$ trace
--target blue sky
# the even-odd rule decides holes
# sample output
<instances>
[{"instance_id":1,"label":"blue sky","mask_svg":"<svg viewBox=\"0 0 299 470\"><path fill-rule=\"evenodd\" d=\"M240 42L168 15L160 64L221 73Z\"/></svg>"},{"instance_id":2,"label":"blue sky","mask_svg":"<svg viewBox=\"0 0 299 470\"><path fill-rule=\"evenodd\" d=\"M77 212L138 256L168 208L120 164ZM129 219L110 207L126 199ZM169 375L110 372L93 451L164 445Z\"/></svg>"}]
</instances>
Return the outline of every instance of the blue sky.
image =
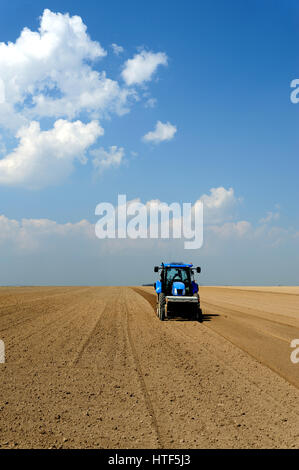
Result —
<instances>
[{"instance_id":1,"label":"blue sky","mask_svg":"<svg viewBox=\"0 0 299 470\"><path fill-rule=\"evenodd\" d=\"M0 107L0 129L3 161L17 148L15 173L0 164L0 190L2 222L0 241L4 269L0 277L1 284L18 283L38 284L135 283L152 280L152 264L179 253L181 258L201 263L205 268L201 277L204 283L295 284L299 282L298 265L299 230L298 191L299 106L290 102L290 82L299 76L299 6L295 1L155 1L64 1L10 1L0 6L0 42L5 43L0 50L0 77L6 80L7 99L15 114L10 118L6 109ZM92 240L77 230L77 224L83 219L92 224L97 220L93 212L98 202L105 201L116 203L118 193L125 193L129 199L193 202L207 195L210 206L214 203L212 188L223 188L217 210L209 215L202 250L188 253L170 243L161 248L151 243L105 247L100 240ZM60 66L61 81L69 71L81 74L84 62L92 71L105 72L107 77L120 87L114 100L98 107L82 106L69 115L63 109L49 115L49 107L34 109L27 103L40 93L52 100L64 94L61 90L38 90ZM80 63L80 41L72 48L66 45L71 36L66 27L60 49L61 57L66 54L65 65L42 51L32 59L16 41L24 27L37 33L45 9L58 13L80 16L89 36L88 51ZM92 120L98 123L84 149L69 151L63 167L57 162L53 168L49 162L56 147L44 142L36 150L40 163L33 176L28 156L32 149L20 145L20 128L24 128L24 140L28 134L28 126L34 121L39 123L40 133L53 130L58 119L71 124L80 119L83 131ZM123 73L129 60L144 53L161 62L146 79L130 84ZM167 126L175 126L176 132L167 140L145 141L142 137L154 130L158 121ZM122 149L119 163L103 165L103 159L111 146ZM7 42L14 43L14 51L24 54L31 63L24 65L24 56L16 55L13 64L7 49ZM96 42L106 54L99 52L97 58L87 57ZM114 106L120 106L121 91L131 93L120 112ZM35 221L42 219L52 222L45 232ZM17 161L26 157L26 171L18 169ZM118 55L113 52L112 43L124 48ZM49 28L56 31L55 16L51 16ZM32 134L32 146L44 135ZM77 157L81 150L87 161L83 165ZM101 171L97 174L93 161L97 157ZM119 270L104 268L110 260ZM88 92L91 81L87 79L83 93ZM75 94L79 84L69 83ZM30 187L40 176L42 184ZM36 38L32 38L32 48L38 48ZM247 229L240 233L239 222ZM14 96L18 85L19 101ZM70 230L65 227L69 223L73 224ZM31 82L34 91L29 93ZM69 56L71 50L75 58Z\"/></svg>"}]
</instances>

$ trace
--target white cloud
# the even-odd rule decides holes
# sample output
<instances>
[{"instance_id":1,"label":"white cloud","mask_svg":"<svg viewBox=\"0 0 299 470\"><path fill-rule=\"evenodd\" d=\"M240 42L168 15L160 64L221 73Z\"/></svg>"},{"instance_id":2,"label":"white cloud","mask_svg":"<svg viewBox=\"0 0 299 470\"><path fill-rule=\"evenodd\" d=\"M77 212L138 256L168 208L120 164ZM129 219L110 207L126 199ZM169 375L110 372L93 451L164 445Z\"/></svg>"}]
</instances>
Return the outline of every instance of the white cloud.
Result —
<instances>
[{"instance_id":1,"label":"white cloud","mask_svg":"<svg viewBox=\"0 0 299 470\"><path fill-rule=\"evenodd\" d=\"M93 162L94 167L100 172L105 168L114 167L119 167L121 164L125 155L124 148L115 146L111 146L108 151L103 148L96 149L91 151L91 153L94 157Z\"/></svg>"},{"instance_id":2,"label":"white cloud","mask_svg":"<svg viewBox=\"0 0 299 470\"><path fill-rule=\"evenodd\" d=\"M5 86L4 82L0 77L0 104L4 103L5 101Z\"/></svg>"},{"instance_id":3,"label":"white cloud","mask_svg":"<svg viewBox=\"0 0 299 470\"><path fill-rule=\"evenodd\" d=\"M20 221L9 219L3 215L0 218L0 244L8 243L12 243L16 249L26 251L31 251L43 249L50 239L58 240L57 244L64 239L71 241L77 235L82 241L88 239L94 239L102 253L113 251L118 247L119 252L132 249L135 253L136 247L136 241L131 239L121 240L100 240L96 239L94 231L95 229L94 225L85 220L75 223L66 223L60 224L52 220L46 219L23 219ZM219 239L227 239L236 237L241 238L246 234L250 227L247 221L239 221L239 222L209 225L207 230L215 235ZM124 149L113 146L107 151L103 149L98 149L93 152L98 158L95 166L100 169L114 165L118 166L122 161L124 153ZM156 250L157 243L162 243L160 248L165 249L165 243L161 240L153 239L155 240L146 240L140 244L138 249L143 250ZM222 203L216 202L209 205L210 209L213 208L221 212L225 206L226 199L233 196L228 196L220 198ZM145 203L148 215L152 206L161 204L161 200L150 200ZM125 201L127 209L133 203L141 203L140 198ZM174 216L170 223L170 228L179 221L182 214L178 216ZM178 246L182 245L182 240L169 240L166 242ZM194 202L193 208L201 199L206 199L206 194ZM215 194L218 188L214 188L213 194ZM228 189L226 193L233 194ZM214 197L214 202L219 198ZM161 221L157 223L160 225Z\"/></svg>"},{"instance_id":4,"label":"white cloud","mask_svg":"<svg viewBox=\"0 0 299 470\"><path fill-rule=\"evenodd\" d=\"M149 108L153 108L155 107L157 103L157 99L153 98L149 98L146 102L145 105L145 107Z\"/></svg>"},{"instance_id":5,"label":"white cloud","mask_svg":"<svg viewBox=\"0 0 299 470\"><path fill-rule=\"evenodd\" d=\"M41 249L46 249L49 242L53 237L63 239L68 239L76 237L83 238L88 240L95 239L94 225L85 220L75 223L70 223L60 224L52 220L46 219L23 219L20 221L10 219L3 215L0 215L0 246L10 245L15 249L25 252L34 252Z\"/></svg>"},{"instance_id":6,"label":"white cloud","mask_svg":"<svg viewBox=\"0 0 299 470\"><path fill-rule=\"evenodd\" d=\"M127 84L140 83L151 78L160 63L166 65L168 57L163 53L142 52L126 63L123 73L125 84L121 84L107 76L105 71L96 69L97 62L108 54L98 41L93 41L87 33L87 28L80 17L50 11L46 8L40 18L40 24L37 32L25 27L15 42L0 42L0 128L4 137L10 140L0 142L0 154L7 154L5 143L10 145L12 134L20 141L19 146L0 161L0 184L18 184L30 187L41 187L55 181L54 173L58 174L56 180L61 182L63 175L69 174L72 166L71 161L76 157L60 158L51 153L52 144L47 145L43 154L43 146L40 142L45 137L51 135L44 132L43 125L46 121L48 126L53 125L58 120L74 121L76 118L83 122L109 118L114 114L120 115L129 112L132 102L141 99L133 87L128 88ZM107 158L102 156L100 166L117 166L123 156L118 150ZM123 47L113 43L112 48L117 55L123 52ZM32 135L39 136L38 142L29 141ZM24 128L30 132L26 140ZM147 104L152 105L154 100ZM83 148L88 149L89 144Z\"/></svg>"},{"instance_id":7,"label":"white cloud","mask_svg":"<svg viewBox=\"0 0 299 470\"><path fill-rule=\"evenodd\" d=\"M114 43L112 43L111 46L115 55L117 55L117 56L124 52L124 48L123 47L118 45Z\"/></svg>"},{"instance_id":8,"label":"white cloud","mask_svg":"<svg viewBox=\"0 0 299 470\"><path fill-rule=\"evenodd\" d=\"M143 135L143 140L147 142L151 142L158 143L164 141L168 141L172 139L177 131L177 127L173 125L168 122L166 123L162 123L161 121L157 121L156 126L154 130L149 132L144 136Z\"/></svg>"},{"instance_id":9,"label":"white cloud","mask_svg":"<svg viewBox=\"0 0 299 470\"><path fill-rule=\"evenodd\" d=\"M265 224L270 223L272 221L278 220L280 218L280 214L279 212L275 212L269 211L265 217L260 219L260 223Z\"/></svg>"},{"instance_id":10,"label":"white cloud","mask_svg":"<svg viewBox=\"0 0 299 470\"><path fill-rule=\"evenodd\" d=\"M59 182L70 174L73 168L73 164L76 159L84 163L86 162L85 152L90 146L94 144L98 137L103 134L103 130L96 120L86 124L82 123L81 121L71 122L64 120L57 120L52 129L47 131L42 131L38 122L31 122L29 126L24 127L19 130L16 137L20 140L17 148L0 160L0 184L9 185L19 185L31 188L38 188Z\"/></svg>"},{"instance_id":11,"label":"white cloud","mask_svg":"<svg viewBox=\"0 0 299 470\"><path fill-rule=\"evenodd\" d=\"M219 187L217 188L211 188L209 194L203 194L192 206L192 213L194 214L195 207L199 202L203 204L203 220L205 229L215 234L219 237L224 238L234 237L235 236L242 237L246 235L250 232L251 224L246 221L231 222L230 219L232 219L234 215L234 209L240 199L236 198L234 192L233 188L227 189L223 187ZM149 211L151 206L161 204L160 200L151 200L146 203L147 209Z\"/></svg>"},{"instance_id":12,"label":"white cloud","mask_svg":"<svg viewBox=\"0 0 299 470\"><path fill-rule=\"evenodd\" d=\"M200 199L204 206L204 220L205 224L218 224L228 220L233 217L234 209L239 201L241 200L235 196L234 189L232 188L227 189L223 187L219 187L211 189L209 194L203 194Z\"/></svg>"},{"instance_id":13,"label":"white cloud","mask_svg":"<svg viewBox=\"0 0 299 470\"><path fill-rule=\"evenodd\" d=\"M208 209L218 209L228 205L235 201L234 191L233 188L229 188L228 190L223 187L219 187L217 188L211 188L210 193L209 195L204 194L200 199Z\"/></svg>"},{"instance_id":14,"label":"white cloud","mask_svg":"<svg viewBox=\"0 0 299 470\"><path fill-rule=\"evenodd\" d=\"M42 246L43 240L47 237L57 236L62 237L72 237L76 235L86 238L95 239L97 243L102 245L107 242L103 240L99 241L95 236L95 226L90 222L85 220L75 223L64 223L60 224L52 220L46 219L23 219L19 221L0 215L0 243L11 241L18 247L25 248L33 246ZM251 230L251 226L249 222L245 221L235 221L237 222L214 223L208 225L207 230L222 239L237 236L241 238ZM209 196L205 195L201 196L193 205L193 207L200 201L209 201L209 204L205 206L205 211L213 209L218 210L220 214L225 207L229 207L228 200L236 200L233 189L227 190L221 187L219 188L212 188ZM108 162L112 161L121 162L123 157L124 150L115 146L106 151L102 149L94 150L98 154L101 150L103 160ZM129 240L120 240L119 249L131 246L135 250L135 242ZM149 214L150 209L155 205L160 204L160 200L148 200L144 203ZM127 208L133 203L141 203L141 198L136 198L125 202ZM268 231L261 231L255 234L258 237L265 237ZM158 239L154 239L153 244L149 245L154 249ZM115 247L115 240L111 248ZM222 194L221 198L218 193Z\"/></svg>"},{"instance_id":15,"label":"white cloud","mask_svg":"<svg viewBox=\"0 0 299 470\"><path fill-rule=\"evenodd\" d=\"M232 238L236 236L240 238L241 238L251 233L252 227L252 225L247 221L240 221L236 222L229 222L225 223L222 225L209 225L208 230L221 237L226 238Z\"/></svg>"},{"instance_id":16,"label":"white cloud","mask_svg":"<svg viewBox=\"0 0 299 470\"><path fill-rule=\"evenodd\" d=\"M46 9L41 17L39 30L34 32L25 27L15 43L0 43L0 74L2 81L2 106L0 106L0 115L2 107L4 114L8 107L12 113L21 114L30 119L40 116L61 116L73 118L83 110L89 110L104 111L107 107L115 110L124 105L128 92L121 90L117 82L107 78L104 72L100 73L92 69L90 63L105 56L106 52L98 42L91 40L86 31L86 27L79 16L69 16L69 14L54 13ZM18 106L18 112L13 108Z\"/></svg>"},{"instance_id":17,"label":"white cloud","mask_svg":"<svg viewBox=\"0 0 299 470\"><path fill-rule=\"evenodd\" d=\"M191 252L184 250L184 239L112 239L98 240L95 235L95 225L85 220L73 223L60 223L47 219L26 219L18 220L10 219L2 215L0 219L0 250L3 267L1 282L7 284L23 283L32 284L94 284L128 283L123 276L129 275L131 284L137 283L136 278L143 278L145 282L150 282L149 274L153 265L166 258L171 260L174 252L184 260L208 266L208 270L203 270L203 282L220 283L261 282L280 282L284 279L290 283L298 280L297 259L293 254L298 252L299 235L297 230L265 225L252 224L244 219L207 224L204 229L204 246L199 250ZM105 270L104 276L98 268L99 264L111 266L111 260L118 265L118 276L114 270ZM221 212L224 207L224 201L233 197L221 197L221 202L211 203L209 207ZM278 267L279 278L276 271L272 278L273 269L268 270L269 263ZM153 204L161 201L148 201L146 204L148 211ZM144 262L141 270L139 260L141 255ZM128 261L133 267L128 275ZM288 261L281 264L281 253L284 253L283 259ZM127 202L127 207L140 199ZM24 256L28 256L28 262L24 262ZM228 218L233 215L228 212Z\"/></svg>"},{"instance_id":18,"label":"white cloud","mask_svg":"<svg viewBox=\"0 0 299 470\"><path fill-rule=\"evenodd\" d=\"M228 221L234 214L228 209L233 207L232 201L238 201L231 190L219 191L214 187L213 198L211 192L197 200L205 199L209 203L205 210L217 210L220 215L226 206L228 220L206 225L204 231L204 245L200 250L186 251L182 239L112 239L98 240L95 235L95 225L85 219L74 223L60 223L47 219L28 219L16 220L0 215L0 249L2 268L0 275L0 284L31 284L92 285L127 284L134 285L138 282L150 282L154 279L151 266L160 262L173 259L173 252L182 259L204 267L200 280L205 284L279 284L298 285L298 257L294 256L298 251L299 234L298 229L252 224L245 220ZM161 201L148 201L146 205L148 209L154 204ZM105 270L99 270L99 265L105 265ZM138 200L127 201L127 206ZM115 262L118 266L117 273L114 268ZM142 268L139 262L142 256ZM220 193L222 197L214 196ZM131 267L128 271L128 262Z\"/></svg>"},{"instance_id":19,"label":"white cloud","mask_svg":"<svg viewBox=\"0 0 299 470\"><path fill-rule=\"evenodd\" d=\"M122 76L126 84L129 85L137 84L139 85L146 81L150 81L152 78L159 65L167 65L167 55L162 52L154 53L143 50L132 58L126 61L122 72Z\"/></svg>"},{"instance_id":20,"label":"white cloud","mask_svg":"<svg viewBox=\"0 0 299 470\"><path fill-rule=\"evenodd\" d=\"M3 155L7 153L7 149L5 144L3 140L3 138L0 134L0 155Z\"/></svg>"}]
</instances>

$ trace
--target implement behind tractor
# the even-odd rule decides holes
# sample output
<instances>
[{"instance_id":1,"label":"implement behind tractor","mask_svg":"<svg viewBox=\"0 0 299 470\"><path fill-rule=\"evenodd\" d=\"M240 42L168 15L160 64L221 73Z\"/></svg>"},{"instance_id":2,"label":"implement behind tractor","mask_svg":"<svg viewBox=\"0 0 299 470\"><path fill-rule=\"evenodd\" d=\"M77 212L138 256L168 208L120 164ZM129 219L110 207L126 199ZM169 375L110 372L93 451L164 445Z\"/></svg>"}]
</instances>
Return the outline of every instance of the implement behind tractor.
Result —
<instances>
[{"instance_id":1,"label":"implement behind tractor","mask_svg":"<svg viewBox=\"0 0 299 470\"><path fill-rule=\"evenodd\" d=\"M196 321L202 321L202 312L200 306L200 301L198 284L194 281L194 271L201 273L201 267L193 268L193 264L175 263L162 263L161 266L155 266L154 272L160 272L160 279L154 284L157 295L157 314L160 320L164 321L165 317L176 314L183 315L187 313L193 317Z\"/></svg>"}]
</instances>

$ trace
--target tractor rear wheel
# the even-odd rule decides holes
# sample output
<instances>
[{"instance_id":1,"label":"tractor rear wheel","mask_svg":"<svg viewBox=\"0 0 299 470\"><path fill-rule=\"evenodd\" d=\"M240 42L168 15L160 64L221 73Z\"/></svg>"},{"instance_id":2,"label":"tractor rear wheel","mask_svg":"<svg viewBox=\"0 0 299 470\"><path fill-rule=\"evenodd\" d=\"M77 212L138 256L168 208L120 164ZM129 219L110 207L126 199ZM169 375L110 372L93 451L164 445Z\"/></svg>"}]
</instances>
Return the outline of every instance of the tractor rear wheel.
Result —
<instances>
[{"instance_id":1,"label":"tractor rear wheel","mask_svg":"<svg viewBox=\"0 0 299 470\"><path fill-rule=\"evenodd\" d=\"M203 320L202 309L201 311L200 304L200 299L198 293L192 295L197 298L197 302L193 307L193 318L196 320L194 321L202 322Z\"/></svg>"},{"instance_id":2,"label":"tractor rear wheel","mask_svg":"<svg viewBox=\"0 0 299 470\"><path fill-rule=\"evenodd\" d=\"M195 320L199 322L202 322L203 320L203 316L202 311L199 305L197 306L196 307L195 316Z\"/></svg>"},{"instance_id":3,"label":"tractor rear wheel","mask_svg":"<svg viewBox=\"0 0 299 470\"><path fill-rule=\"evenodd\" d=\"M164 293L160 293L159 296L158 311L158 315L160 320L163 321L165 320L165 310L166 304L165 295Z\"/></svg>"}]
</instances>

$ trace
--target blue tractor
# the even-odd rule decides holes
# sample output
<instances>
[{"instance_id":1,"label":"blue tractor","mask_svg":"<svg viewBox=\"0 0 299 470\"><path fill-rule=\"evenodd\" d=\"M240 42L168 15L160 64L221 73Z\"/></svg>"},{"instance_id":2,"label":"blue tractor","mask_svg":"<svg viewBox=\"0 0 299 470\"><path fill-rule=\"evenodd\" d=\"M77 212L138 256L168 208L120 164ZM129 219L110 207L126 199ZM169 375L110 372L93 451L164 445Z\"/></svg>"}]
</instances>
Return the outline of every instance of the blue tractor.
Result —
<instances>
[{"instance_id":1,"label":"blue tractor","mask_svg":"<svg viewBox=\"0 0 299 470\"><path fill-rule=\"evenodd\" d=\"M157 315L161 321L164 321L166 317L177 313L184 314L191 314L196 321L202 321L202 311L200 307L199 287L198 286L194 279L194 272L201 273L201 267L194 268L192 264L187 264L179 262L174 262L172 263L162 263L161 266L155 266L154 272L160 272L160 279L154 285L157 295Z\"/></svg>"}]
</instances>

